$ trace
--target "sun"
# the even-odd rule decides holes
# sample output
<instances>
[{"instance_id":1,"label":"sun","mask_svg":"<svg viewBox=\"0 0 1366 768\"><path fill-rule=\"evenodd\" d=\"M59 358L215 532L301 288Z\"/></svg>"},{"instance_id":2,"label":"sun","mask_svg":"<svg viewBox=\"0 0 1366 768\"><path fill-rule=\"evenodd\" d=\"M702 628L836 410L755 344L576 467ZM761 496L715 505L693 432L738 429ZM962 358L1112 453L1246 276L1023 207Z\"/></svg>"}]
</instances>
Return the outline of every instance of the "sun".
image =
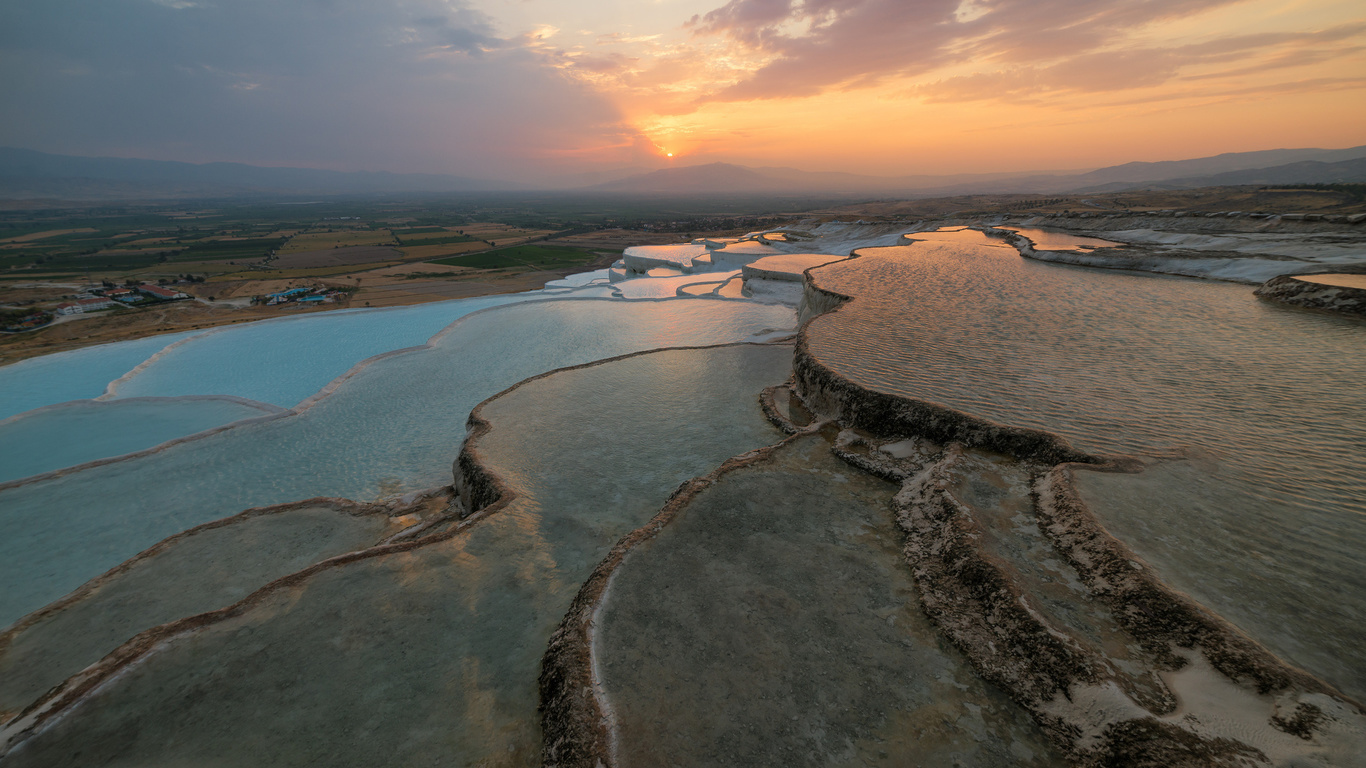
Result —
<instances>
[{"instance_id":1,"label":"sun","mask_svg":"<svg viewBox=\"0 0 1366 768\"><path fill-rule=\"evenodd\" d=\"M675 155L671 152L667 153L666 152L666 156L671 158Z\"/></svg>"}]
</instances>

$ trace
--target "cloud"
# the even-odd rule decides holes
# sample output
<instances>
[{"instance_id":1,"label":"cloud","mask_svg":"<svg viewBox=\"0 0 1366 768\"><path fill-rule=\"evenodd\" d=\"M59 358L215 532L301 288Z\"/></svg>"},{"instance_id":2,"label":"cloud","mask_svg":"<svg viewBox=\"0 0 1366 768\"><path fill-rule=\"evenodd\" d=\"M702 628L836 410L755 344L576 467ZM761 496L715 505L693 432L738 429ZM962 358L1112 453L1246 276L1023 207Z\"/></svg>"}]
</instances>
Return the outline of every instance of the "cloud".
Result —
<instances>
[{"instance_id":1,"label":"cloud","mask_svg":"<svg viewBox=\"0 0 1366 768\"><path fill-rule=\"evenodd\" d=\"M546 171L544 159L577 147L616 145L628 131L613 103L550 65L531 48L552 33L542 28L533 39L498 37L492 19L458 0L300 0L219 0L191 3L168 0L11 0L0 14L0 102L7 104L0 122L0 143L59 152L157 157L195 161L224 160L348 169L371 168L530 177Z\"/></svg>"},{"instance_id":2,"label":"cloud","mask_svg":"<svg viewBox=\"0 0 1366 768\"><path fill-rule=\"evenodd\" d=\"M1335 45L1366 33L1366 24L1352 23L1312 33L1279 33L1232 36L1195 44L1086 52L1043 66L1021 66L948 78L912 88L910 93L931 102L961 102L1004 98L1017 99L1055 93L1090 93L1109 92L1260 74L1276 70L1315 65L1361 52L1366 45ZM1200 74L1180 74L1199 67L1210 70ZM1190 92L1176 86L1171 94L1185 96Z\"/></svg>"},{"instance_id":3,"label":"cloud","mask_svg":"<svg viewBox=\"0 0 1366 768\"><path fill-rule=\"evenodd\" d=\"M1221 48L1226 60L1249 59L1270 48L1295 44L1275 35L1216 38L1196 46L1133 44L1134 32L1244 1L1236 0L734 0L692 19L685 25L697 38L720 38L767 59L739 80L698 94L698 102L813 96L828 90L870 86L897 78L922 78L950 68L978 70L925 85L920 94L936 100L970 100L1012 93L1038 93L1051 89L1104 91L1146 87L1170 81L1191 65L1218 62ZM1320 33L1319 42L1358 35L1361 31L1345 28Z\"/></svg>"}]
</instances>

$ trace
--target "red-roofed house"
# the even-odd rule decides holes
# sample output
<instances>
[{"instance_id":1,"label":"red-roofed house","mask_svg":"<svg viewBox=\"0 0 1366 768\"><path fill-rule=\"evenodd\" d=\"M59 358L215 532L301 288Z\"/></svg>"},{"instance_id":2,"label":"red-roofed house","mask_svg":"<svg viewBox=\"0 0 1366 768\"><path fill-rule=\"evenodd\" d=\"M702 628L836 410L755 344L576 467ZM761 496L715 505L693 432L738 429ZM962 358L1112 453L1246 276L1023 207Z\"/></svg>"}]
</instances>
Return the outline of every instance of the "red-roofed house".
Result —
<instances>
[{"instance_id":1,"label":"red-roofed house","mask_svg":"<svg viewBox=\"0 0 1366 768\"><path fill-rule=\"evenodd\" d=\"M149 284L142 284L136 289L140 292L151 297L164 300L175 299L188 298L187 294L155 285Z\"/></svg>"}]
</instances>

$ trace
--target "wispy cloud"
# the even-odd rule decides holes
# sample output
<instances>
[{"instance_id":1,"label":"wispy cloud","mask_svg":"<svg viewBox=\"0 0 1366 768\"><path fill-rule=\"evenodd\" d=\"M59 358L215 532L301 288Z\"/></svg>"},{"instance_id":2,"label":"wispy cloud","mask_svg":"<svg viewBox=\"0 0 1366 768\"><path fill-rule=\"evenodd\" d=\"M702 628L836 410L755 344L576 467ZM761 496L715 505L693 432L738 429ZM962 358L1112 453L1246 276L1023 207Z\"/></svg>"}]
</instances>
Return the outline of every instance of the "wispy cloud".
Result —
<instances>
[{"instance_id":1,"label":"wispy cloud","mask_svg":"<svg viewBox=\"0 0 1366 768\"><path fill-rule=\"evenodd\" d=\"M796 0L735 0L686 22L686 26L697 38L718 38L767 59L739 80L697 93L698 102L814 96L832 89L867 87L898 79L924 79L944 70L973 70L927 82L915 92L929 100L973 100L1058 90L1106 91L1148 87L1173 80L1199 65L1244 61L1247 72L1273 66L1252 60L1279 56L1284 67L1354 51L1355 46L1339 46L1333 53L1301 51L1286 53L1286 48L1360 38L1360 25L1346 25L1320 32L1218 37L1196 44L1157 46L1133 43L1133 32L1239 3L1243 0Z\"/></svg>"},{"instance_id":2,"label":"wispy cloud","mask_svg":"<svg viewBox=\"0 0 1366 768\"><path fill-rule=\"evenodd\" d=\"M1195 44L1110 50L1088 51L1040 65L1022 65L942 79L913 88L910 92L931 102L942 102L1011 99L1053 93L1079 92L1088 93L1122 91L1174 83L1173 95L1189 95L1191 90L1178 87L1183 83L1232 78L1325 63L1366 50L1366 44L1342 44L1366 35L1366 24L1352 23L1321 31L1302 33L1290 32L1231 36Z\"/></svg>"}]
</instances>

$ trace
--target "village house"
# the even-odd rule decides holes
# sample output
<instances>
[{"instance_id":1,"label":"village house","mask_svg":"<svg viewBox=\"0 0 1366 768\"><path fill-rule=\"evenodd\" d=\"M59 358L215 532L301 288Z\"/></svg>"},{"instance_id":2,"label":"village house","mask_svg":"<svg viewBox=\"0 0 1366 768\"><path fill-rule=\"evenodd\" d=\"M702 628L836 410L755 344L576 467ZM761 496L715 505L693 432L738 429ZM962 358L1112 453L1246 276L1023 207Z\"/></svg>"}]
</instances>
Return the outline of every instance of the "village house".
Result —
<instances>
[{"instance_id":1,"label":"village house","mask_svg":"<svg viewBox=\"0 0 1366 768\"><path fill-rule=\"evenodd\" d=\"M276 293L268 294L268 305L273 305L290 302L297 299L301 296L308 293L310 289L299 287Z\"/></svg>"},{"instance_id":2,"label":"village house","mask_svg":"<svg viewBox=\"0 0 1366 768\"><path fill-rule=\"evenodd\" d=\"M56 309L58 314L67 315L76 314L103 309L110 307L115 306L115 302L108 298L104 297L98 298L80 299L74 302L69 302L58 305Z\"/></svg>"},{"instance_id":3,"label":"village house","mask_svg":"<svg viewBox=\"0 0 1366 768\"><path fill-rule=\"evenodd\" d=\"M145 283L136 288L139 292L156 299L168 300L188 298L188 295L182 292L155 285Z\"/></svg>"},{"instance_id":4,"label":"village house","mask_svg":"<svg viewBox=\"0 0 1366 768\"><path fill-rule=\"evenodd\" d=\"M126 288L112 288L104 290L103 294L107 298L119 301L135 301L141 298L134 290Z\"/></svg>"}]
</instances>

